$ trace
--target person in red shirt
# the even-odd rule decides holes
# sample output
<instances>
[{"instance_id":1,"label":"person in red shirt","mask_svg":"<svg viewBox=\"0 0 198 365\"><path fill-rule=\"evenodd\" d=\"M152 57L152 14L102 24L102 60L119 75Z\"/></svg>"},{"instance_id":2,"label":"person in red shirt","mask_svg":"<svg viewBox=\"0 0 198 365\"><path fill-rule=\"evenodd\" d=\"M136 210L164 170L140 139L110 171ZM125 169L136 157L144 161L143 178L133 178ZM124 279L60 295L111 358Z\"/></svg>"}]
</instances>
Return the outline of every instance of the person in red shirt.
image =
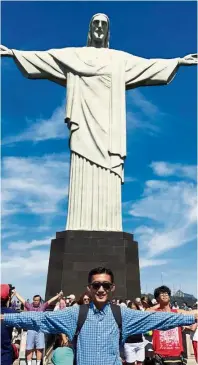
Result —
<instances>
[{"instance_id":1,"label":"person in red shirt","mask_svg":"<svg viewBox=\"0 0 198 365\"><path fill-rule=\"evenodd\" d=\"M182 331L180 327L177 327L167 331L155 330L153 332L153 346L155 362L156 364L173 365L181 365L183 362L182 358L183 346L182 335ZM186 313L186 311L178 309L171 309L170 301L171 295L171 290L166 286L161 286L156 288L154 292L154 296L158 304L153 307L148 309L150 311L154 311L152 310L159 311L180 313Z\"/></svg>"}]
</instances>

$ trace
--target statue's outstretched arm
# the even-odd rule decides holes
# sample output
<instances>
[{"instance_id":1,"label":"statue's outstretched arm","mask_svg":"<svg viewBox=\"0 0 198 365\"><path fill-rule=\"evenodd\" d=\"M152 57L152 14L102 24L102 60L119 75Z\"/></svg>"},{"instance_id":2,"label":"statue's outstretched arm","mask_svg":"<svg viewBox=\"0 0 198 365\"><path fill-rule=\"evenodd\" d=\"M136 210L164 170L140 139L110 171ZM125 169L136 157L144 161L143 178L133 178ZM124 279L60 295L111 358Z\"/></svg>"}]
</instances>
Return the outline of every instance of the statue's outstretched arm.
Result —
<instances>
[{"instance_id":1,"label":"statue's outstretched arm","mask_svg":"<svg viewBox=\"0 0 198 365\"><path fill-rule=\"evenodd\" d=\"M127 54L126 55L126 59L125 78L126 88L131 89L140 86L144 86L165 85L170 83L173 79L177 72L179 67L183 65L185 66L196 65L198 64L197 54L191 54L186 56L182 58L168 59L147 59Z\"/></svg>"},{"instance_id":2,"label":"statue's outstretched arm","mask_svg":"<svg viewBox=\"0 0 198 365\"><path fill-rule=\"evenodd\" d=\"M7 57L14 57L14 55L11 49L8 49L6 46L0 45L0 56L2 57L6 56Z\"/></svg>"},{"instance_id":3,"label":"statue's outstretched arm","mask_svg":"<svg viewBox=\"0 0 198 365\"><path fill-rule=\"evenodd\" d=\"M194 65L198 65L198 54L191 54L184 56L185 57L179 59L179 65L188 66Z\"/></svg>"},{"instance_id":4,"label":"statue's outstretched arm","mask_svg":"<svg viewBox=\"0 0 198 365\"><path fill-rule=\"evenodd\" d=\"M59 54L63 50L39 51L21 51L13 49L8 49L7 47L0 45L0 56L14 57L13 58L19 69L25 77L32 79L47 79L55 82L63 86L66 86L67 67L62 64L59 60ZM53 52L56 56L54 58Z\"/></svg>"}]
</instances>

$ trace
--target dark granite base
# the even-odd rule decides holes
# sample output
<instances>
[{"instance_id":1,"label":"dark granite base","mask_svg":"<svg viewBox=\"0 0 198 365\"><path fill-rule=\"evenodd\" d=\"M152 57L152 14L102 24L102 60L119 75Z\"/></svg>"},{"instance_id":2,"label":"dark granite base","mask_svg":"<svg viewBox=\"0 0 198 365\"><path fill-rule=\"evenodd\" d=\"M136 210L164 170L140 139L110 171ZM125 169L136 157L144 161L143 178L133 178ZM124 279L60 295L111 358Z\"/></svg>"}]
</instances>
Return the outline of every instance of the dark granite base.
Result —
<instances>
[{"instance_id":1,"label":"dark granite base","mask_svg":"<svg viewBox=\"0 0 198 365\"><path fill-rule=\"evenodd\" d=\"M116 286L115 297L126 299L133 299L140 296L140 281L139 270L138 247L138 243L133 240L133 235L126 233L119 232L85 231L64 231L56 233L56 239L52 239L51 246L46 291L46 300L54 296L58 291L62 289L65 295L74 294L78 297L86 290L88 272L94 267L103 266L112 269L115 276L115 282Z\"/></svg>"}]
</instances>

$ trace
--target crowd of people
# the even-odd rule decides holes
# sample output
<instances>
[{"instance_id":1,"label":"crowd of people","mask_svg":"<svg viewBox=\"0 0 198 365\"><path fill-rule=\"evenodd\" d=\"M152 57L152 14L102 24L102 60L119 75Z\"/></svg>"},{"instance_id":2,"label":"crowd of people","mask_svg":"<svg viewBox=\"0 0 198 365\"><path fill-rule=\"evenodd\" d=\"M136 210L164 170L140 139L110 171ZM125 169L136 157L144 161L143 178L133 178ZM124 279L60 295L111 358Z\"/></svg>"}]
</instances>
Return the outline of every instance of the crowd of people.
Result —
<instances>
[{"instance_id":1,"label":"crowd of people","mask_svg":"<svg viewBox=\"0 0 198 365\"><path fill-rule=\"evenodd\" d=\"M117 299L113 297L115 286L113 274L111 270L101 267L91 270L88 276L87 291L77 299L73 293L67 296L61 291L45 303L39 294L34 295L32 303L24 298L9 284L1 284L1 311L2 315L1 348L1 365L11 365L17 359L20 342L20 333L18 327L28 330L26 344L26 357L27 365L31 365L34 351L36 355L36 365L46 364L51 361L54 365L118 365L123 364L132 365L153 364L179 365L183 363L183 356L184 352L182 331L186 330L190 331L196 360L198 363L197 350L198 343L197 316L197 303L190 309L185 302L180 309L177 302L171 303L171 290L166 286L161 286L155 289L153 300L146 295L141 298L137 298L125 300ZM49 338L45 334L52 334L51 342ZM49 307L54 309L49 311ZM18 344L16 339L19 338Z\"/></svg>"}]
</instances>

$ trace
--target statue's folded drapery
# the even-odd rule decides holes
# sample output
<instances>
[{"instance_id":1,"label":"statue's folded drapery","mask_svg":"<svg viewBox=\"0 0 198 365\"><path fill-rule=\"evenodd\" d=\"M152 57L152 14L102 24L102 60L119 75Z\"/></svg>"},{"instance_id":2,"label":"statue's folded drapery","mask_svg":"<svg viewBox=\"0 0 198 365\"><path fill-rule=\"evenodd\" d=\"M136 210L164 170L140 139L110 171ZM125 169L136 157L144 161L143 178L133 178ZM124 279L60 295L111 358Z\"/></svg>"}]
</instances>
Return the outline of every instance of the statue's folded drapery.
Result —
<instances>
[{"instance_id":1,"label":"statue's folded drapery","mask_svg":"<svg viewBox=\"0 0 198 365\"><path fill-rule=\"evenodd\" d=\"M13 50L15 57L15 61L22 72L26 77L36 79L48 79L63 86L67 86L66 114L65 119L70 130L71 167L67 229L101 230L118 231L122 230L121 215L121 184L123 177L124 160L126 156L126 117L125 90L141 86L167 84L173 79L178 67L178 59L146 59L134 56L124 52L105 48L84 47L80 48L68 48L34 52ZM83 218L88 197L93 200L88 202L89 209L86 210L86 219ZM88 196L83 189L85 185L89 187ZM84 181L81 189L76 181ZM114 222L111 217L113 213L117 217ZM104 183L101 190L101 175ZM102 220L101 215L107 217ZM105 209L109 211L107 215Z\"/></svg>"}]
</instances>

